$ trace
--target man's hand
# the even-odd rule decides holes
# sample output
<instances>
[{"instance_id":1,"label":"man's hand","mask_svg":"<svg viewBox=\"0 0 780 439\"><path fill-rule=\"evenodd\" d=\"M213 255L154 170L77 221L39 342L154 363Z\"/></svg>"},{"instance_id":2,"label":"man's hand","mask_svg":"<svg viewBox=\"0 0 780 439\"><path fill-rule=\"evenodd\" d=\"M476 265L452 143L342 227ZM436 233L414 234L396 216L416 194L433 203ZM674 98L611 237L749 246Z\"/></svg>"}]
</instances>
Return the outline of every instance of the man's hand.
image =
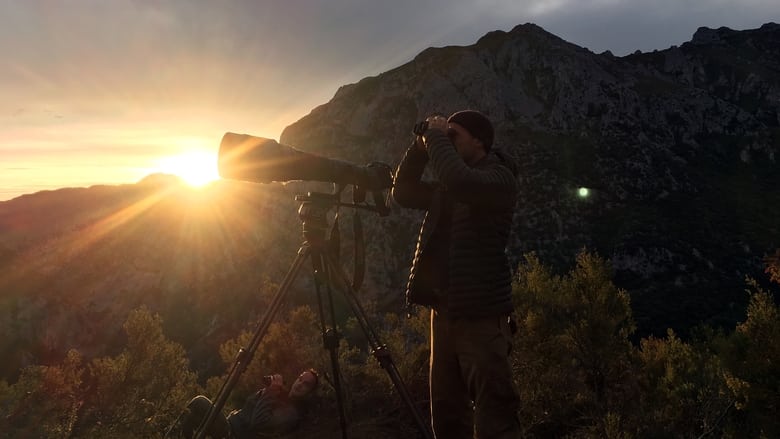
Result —
<instances>
[{"instance_id":1,"label":"man's hand","mask_svg":"<svg viewBox=\"0 0 780 439\"><path fill-rule=\"evenodd\" d=\"M420 151L424 151L426 150L422 136L418 135L416 138L415 144L417 149L418 148Z\"/></svg>"},{"instance_id":2,"label":"man's hand","mask_svg":"<svg viewBox=\"0 0 780 439\"><path fill-rule=\"evenodd\" d=\"M428 129L437 129L446 132L448 126L446 117L439 115L432 115L425 119L428 124ZM421 150L426 151L427 149L424 140L422 136L417 136L416 141L416 146Z\"/></svg>"},{"instance_id":3,"label":"man's hand","mask_svg":"<svg viewBox=\"0 0 780 439\"><path fill-rule=\"evenodd\" d=\"M271 376L271 381L269 387L277 386L282 387L284 386L284 381L282 375L278 374L275 374Z\"/></svg>"},{"instance_id":4,"label":"man's hand","mask_svg":"<svg viewBox=\"0 0 780 439\"><path fill-rule=\"evenodd\" d=\"M446 132L448 126L446 117L439 115L433 115L435 116L430 116L426 119L428 122L428 129L438 129Z\"/></svg>"},{"instance_id":5,"label":"man's hand","mask_svg":"<svg viewBox=\"0 0 780 439\"><path fill-rule=\"evenodd\" d=\"M373 162L363 167L358 167L354 168L355 174L352 179L357 186L370 191L380 191L392 187L393 181L392 169L389 165L379 162Z\"/></svg>"}]
</instances>

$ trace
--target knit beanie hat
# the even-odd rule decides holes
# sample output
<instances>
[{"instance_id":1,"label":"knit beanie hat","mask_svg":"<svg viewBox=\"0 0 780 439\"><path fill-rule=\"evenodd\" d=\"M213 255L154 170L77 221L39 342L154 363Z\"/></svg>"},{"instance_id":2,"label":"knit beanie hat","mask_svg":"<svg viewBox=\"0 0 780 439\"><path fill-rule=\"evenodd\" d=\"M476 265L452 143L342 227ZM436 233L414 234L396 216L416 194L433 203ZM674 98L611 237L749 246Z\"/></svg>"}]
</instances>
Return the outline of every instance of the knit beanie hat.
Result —
<instances>
[{"instance_id":1,"label":"knit beanie hat","mask_svg":"<svg viewBox=\"0 0 780 439\"><path fill-rule=\"evenodd\" d=\"M456 123L464 128L474 137L482 141L486 151L490 151L494 138L494 130L492 125L488 118L478 111L468 110L463 110L455 113L448 118L448 123Z\"/></svg>"}]
</instances>

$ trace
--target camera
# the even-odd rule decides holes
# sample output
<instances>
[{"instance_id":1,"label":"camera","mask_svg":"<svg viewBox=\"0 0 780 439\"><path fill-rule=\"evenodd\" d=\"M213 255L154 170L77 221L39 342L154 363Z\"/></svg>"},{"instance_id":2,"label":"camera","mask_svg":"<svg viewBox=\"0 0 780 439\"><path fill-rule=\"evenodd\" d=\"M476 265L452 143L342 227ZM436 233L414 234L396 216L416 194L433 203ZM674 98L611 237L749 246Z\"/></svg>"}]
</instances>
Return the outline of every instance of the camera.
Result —
<instances>
[{"instance_id":1,"label":"camera","mask_svg":"<svg viewBox=\"0 0 780 439\"><path fill-rule=\"evenodd\" d=\"M429 124L427 120L416 123L413 128L413 134L417 135L418 136L422 136L428 128Z\"/></svg>"},{"instance_id":2,"label":"camera","mask_svg":"<svg viewBox=\"0 0 780 439\"><path fill-rule=\"evenodd\" d=\"M273 380L273 376L269 375L267 375L262 377L262 382L265 387L269 387L271 384Z\"/></svg>"},{"instance_id":3,"label":"camera","mask_svg":"<svg viewBox=\"0 0 780 439\"><path fill-rule=\"evenodd\" d=\"M443 113L435 112L428 118L423 121L416 123L413 128L413 134L418 135L416 136L421 136L428 130L429 126L429 118L441 118L446 119L446 117Z\"/></svg>"}]
</instances>

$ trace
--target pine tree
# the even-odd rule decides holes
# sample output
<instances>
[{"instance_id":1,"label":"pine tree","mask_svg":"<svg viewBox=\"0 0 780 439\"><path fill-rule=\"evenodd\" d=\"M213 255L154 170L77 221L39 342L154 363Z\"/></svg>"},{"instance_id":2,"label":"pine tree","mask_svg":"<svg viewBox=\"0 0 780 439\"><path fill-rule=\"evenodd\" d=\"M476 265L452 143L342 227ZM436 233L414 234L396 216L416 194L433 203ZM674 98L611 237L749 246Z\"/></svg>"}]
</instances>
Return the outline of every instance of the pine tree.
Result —
<instances>
[{"instance_id":1,"label":"pine tree","mask_svg":"<svg viewBox=\"0 0 780 439\"><path fill-rule=\"evenodd\" d=\"M89 366L90 382L87 398L87 407L79 421L78 437L153 437L161 434L175 419L191 397L199 393L195 374L189 369L188 361L183 348L165 337L162 331L162 321L159 315L152 314L146 307L131 312L123 327L127 335L127 347L117 356L94 359Z\"/></svg>"},{"instance_id":2,"label":"pine tree","mask_svg":"<svg viewBox=\"0 0 780 439\"><path fill-rule=\"evenodd\" d=\"M529 433L543 437L567 435L579 431L581 435L597 437L620 437L621 416L635 400L636 386L631 376L631 358L632 348L629 337L635 329L627 293L615 287L611 280L611 268L607 262L584 249L577 257L575 268L565 276L555 275L533 255L526 256L526 262L519 267L514 288L515 307L519 330L515 340L513 363L517 386L521 396L521 416Z\"/></svg>"},{"instance_id":3,"label":"pine tree","mask_svg":"<svg viewBox=\"0 0 780 439\"><path fill-rule=\"evenodd\" d=\"M24 369L18 381L10 387L6 383L0 392L0 407L3 407L3 416L0 420L0 431L9 432L16 437L65 437L71 434L79 411L84 403L81 386L84 373L81 356L77 350L70 350L60 365L47 366L31 366Z\"/></svg>"},{"instance_id":4,"label":"pine tree","mask_svg":"<svg viewBox=\"0 0 780 439\"><path fill-rule=\"evenodd\" d=\"M695 343L687 343L679 338L671 328L664 340L652 337L642 340L637 355L637 377L641 385L640 404L639 409L642 415L638 419L637 432L640 437L662 438L669 437L704 437L721 430L724 418L733 406L734 398L727 394L720 360L711 349L713 335L709 329L702 328L703 338Z\"/></svg>"},{"instance_id":5,"label":"pine tree","mask_svg":"<svg viewBox=\"0 0 780 439\"><path fill-rule=\"evenodd\" d=\"M738 325L735 331L722 346L721 356L725 364L725 378L728 386L735 397L737 410L732 417L730 432L736 437L752 436L780 437L780 422L777 417L780 406L780 312L771 293L761 288L755 280L748 279L751 294L746 320Z\"/></svg>"}]
</instances>

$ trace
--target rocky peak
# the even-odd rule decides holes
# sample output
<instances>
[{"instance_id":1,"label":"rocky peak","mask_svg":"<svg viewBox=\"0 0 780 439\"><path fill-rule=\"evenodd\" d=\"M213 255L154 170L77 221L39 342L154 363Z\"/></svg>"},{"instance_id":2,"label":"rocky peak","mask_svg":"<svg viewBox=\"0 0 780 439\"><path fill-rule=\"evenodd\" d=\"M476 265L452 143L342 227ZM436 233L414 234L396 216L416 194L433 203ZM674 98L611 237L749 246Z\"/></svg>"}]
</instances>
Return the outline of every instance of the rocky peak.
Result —
<instances>
[{"instance_id":1,"label":"rocky peak","mask_svg":"<svg viewBox=\"0 0 780 439\"><path fill-rule=\"evenodd\" d=\"M721 38L722 34L733 33L734 31L727 27L721 27L718 29L713 29L706 27L699 27L692 37L691 43L697 45L711 45L720 44L724 42Z\"/></svg>"}]
</instances>

